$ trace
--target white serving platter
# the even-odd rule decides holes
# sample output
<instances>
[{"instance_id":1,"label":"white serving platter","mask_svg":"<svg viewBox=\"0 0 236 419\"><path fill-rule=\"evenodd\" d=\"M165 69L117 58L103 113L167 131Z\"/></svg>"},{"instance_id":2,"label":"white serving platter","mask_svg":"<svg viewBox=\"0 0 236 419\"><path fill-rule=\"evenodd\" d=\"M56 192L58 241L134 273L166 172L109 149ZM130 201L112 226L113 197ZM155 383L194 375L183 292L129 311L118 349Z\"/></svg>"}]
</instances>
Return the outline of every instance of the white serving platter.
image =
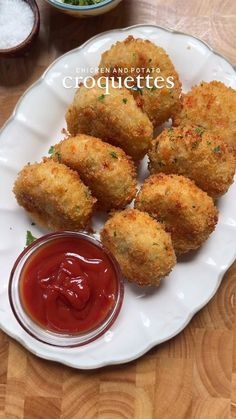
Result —
<instances>
[{"instance_id":1,"label":"white serving platter","mask_svg":"<svg viewBox=\"0 0 236 419\"><path fill-rule=\"evenodd\" d=\"M158 289L140 288L126 283L124 303L118 319L109 331L96 341L85 346L71 349L66 348L54 348L33 339L20 327L11 311L8 299L8 280L13 263L25 245L26 230L31 230L35 237L43 235L46 231L32 225L24 210L18 206L12 192L12 187L18 171L28 162L40 161L43 155L47 155L49 147L62 138L61 130L65 125L64 113L74 94L74 89L64 89L62 82L63 77L68 76L75 77L77 67L94 67L98 65L101 53L109 48L113 43L130 35L148 39L166 49L180 75L184 91L189 90L193 85L202 81L219 80L236 89L236 72L229 62L200 40L188 35L149 25L139 25L133 27L103 33L93 38L80 47L69 52L57 59L37 82L27 90L18 103L15 110L0 132L0 224L1 237L0 246L0 327L9 335L17 340L30 351L40 357L62 363L79 369L91 369L113 364L124 363L138 358L154 346L169 339L179 333L189 322L194 314L204 306L216 293L225 272L234 261L236 254L236 183L231 187L229 191L218 203L220 211L219 223L215 231L200 250L182 258L169 276ZM94 222L99 231L101 218L96 216ZM142 173L146 170L146 164L144 160Z\"/></svg>"}]
</instances>

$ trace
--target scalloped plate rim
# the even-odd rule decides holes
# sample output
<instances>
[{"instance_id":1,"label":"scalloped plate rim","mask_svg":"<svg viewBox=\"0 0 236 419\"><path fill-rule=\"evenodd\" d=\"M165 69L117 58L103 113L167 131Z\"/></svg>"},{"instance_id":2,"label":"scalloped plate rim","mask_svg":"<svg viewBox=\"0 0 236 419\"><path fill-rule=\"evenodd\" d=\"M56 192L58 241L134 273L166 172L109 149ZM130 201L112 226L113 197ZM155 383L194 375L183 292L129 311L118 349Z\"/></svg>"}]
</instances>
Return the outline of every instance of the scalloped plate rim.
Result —
<instances>
[{"instance_id":1,"label":"scalloped plate rim","mask_svg":"<svg viewBox=\"0 0 236 419\"><path fill-rule=\"evenodd\" d=\"M216 284L211 294L202 303L189 313L184 322L177 330L170 334L167 338L151 340L147 346L140 351L124 359L120 360L111 359L110 361L97 363L97 366L77 366L73 363L59 359L54 355L49 354L45 356L39 353L30 346L19 336L17 334L11 333L1 324L0 325L1 329L7 334L15 339L30 352L43 359L59 362L70 367L86 370L101 368L105 366L112 365L122 364L130 362L138 358L146 353L154 347L172 338L180 333L188 324L194 315L199 311L212 299L220 285L225 274L233 263L236 257L236 251L228 265L225 269L220 269L216 280ZM80 46L73 49L60 56L49 65L40 78L37 79L33 84L29 86L19 99L12 113L0 129L0 136L5 129L14 119L24 97L28 95L36 87L43 83L48 72L64 57L74 52L81 50L96 39L104 35L119 32L126 32L133 29L144 28L160 29L169 33L180 35L195 39L207 48L209 51L218 56L229 64L234 72L236 72L236 67L223 55L216 51L206 42L193 35L188 34L184 32L164 27L160 25L138 24L139 25L134 25L124 28L118 28L102 32L92 37Z\"/></svg>"}]
</instances>

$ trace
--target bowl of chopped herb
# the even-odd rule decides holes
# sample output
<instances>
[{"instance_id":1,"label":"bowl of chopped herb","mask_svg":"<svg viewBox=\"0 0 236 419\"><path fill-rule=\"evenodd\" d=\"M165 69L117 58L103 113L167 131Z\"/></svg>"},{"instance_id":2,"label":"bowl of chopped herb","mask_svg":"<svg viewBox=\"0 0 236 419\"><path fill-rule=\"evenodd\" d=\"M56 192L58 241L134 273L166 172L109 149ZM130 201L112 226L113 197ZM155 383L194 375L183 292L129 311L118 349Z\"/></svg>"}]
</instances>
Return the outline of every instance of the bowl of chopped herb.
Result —
<instances>
[{"instance_id":1,"label":"bowl of chopped herb","mask_svg":"<svg viewBox=\"0 0 236 419\"><path fill-rule=\"evenodd\" d=\"M122 0L46 0L49 4L62 11L63 12L70 14L76 17L83 17L94 16L102 14L108 12L117 6Z\"/></svg>"}]
</instances>

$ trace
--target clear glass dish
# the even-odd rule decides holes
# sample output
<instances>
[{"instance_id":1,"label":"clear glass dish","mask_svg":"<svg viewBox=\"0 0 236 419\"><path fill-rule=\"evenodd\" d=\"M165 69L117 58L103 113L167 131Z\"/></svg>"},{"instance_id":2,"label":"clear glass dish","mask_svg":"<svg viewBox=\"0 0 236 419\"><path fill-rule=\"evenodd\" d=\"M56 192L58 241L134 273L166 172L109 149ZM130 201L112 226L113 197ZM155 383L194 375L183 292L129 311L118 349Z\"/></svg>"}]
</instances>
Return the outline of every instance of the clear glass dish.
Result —
<instances>
[{"instance_id":1,"label":"clear glass dish","mask_svg":"<svg viewBox=\"0 0 236 419\"><path fill-rule=\"evenodd\" d=\"M124 287L122 275L120 268L116 260L110 252L105 248L101 242L85 233L65 231L48 234L36 240L21 253L17 259L11 271L8 291L10 304L16 319L23 329L30 335L39 341L52 346L59 347L74 347L84 345L95 340L107 331L112 325L116 319L120 311L122 305L124 294ZM44 328L35 322L25 309L21 299L20 290L21 273L23 268L38 249L52 241L64 237L73 237L88 241L102 250L106 255L114 271L116 280L116 293L113 305L104 319L95 327L86 332L78 333L61 333L48 330Z\"/></svg>"}]
</instances>

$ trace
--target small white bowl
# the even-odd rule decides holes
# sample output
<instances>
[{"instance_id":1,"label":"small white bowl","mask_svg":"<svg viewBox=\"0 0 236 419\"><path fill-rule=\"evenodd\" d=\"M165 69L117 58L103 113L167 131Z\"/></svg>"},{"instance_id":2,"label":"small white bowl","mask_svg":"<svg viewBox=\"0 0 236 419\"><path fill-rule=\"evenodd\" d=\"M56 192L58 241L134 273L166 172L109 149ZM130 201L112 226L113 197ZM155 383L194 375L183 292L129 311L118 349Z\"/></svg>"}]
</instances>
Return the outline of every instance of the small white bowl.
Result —
<instances>
[{"instance_id":1,"label":"small white bowl","mask_svg":"<svg viewBox=\"0 0 236 419\"><path fill-rule=\"evenodd\" d=\"M44 0L46 1L51 5L65 13L67 13L73 16L78 17L83 17L94 16L106 13L110 11L118 5L122 0L105 0L99 4L87 6L78 6L67 4L62 1L58 0Z\"/></svg>"}]
</instances>

